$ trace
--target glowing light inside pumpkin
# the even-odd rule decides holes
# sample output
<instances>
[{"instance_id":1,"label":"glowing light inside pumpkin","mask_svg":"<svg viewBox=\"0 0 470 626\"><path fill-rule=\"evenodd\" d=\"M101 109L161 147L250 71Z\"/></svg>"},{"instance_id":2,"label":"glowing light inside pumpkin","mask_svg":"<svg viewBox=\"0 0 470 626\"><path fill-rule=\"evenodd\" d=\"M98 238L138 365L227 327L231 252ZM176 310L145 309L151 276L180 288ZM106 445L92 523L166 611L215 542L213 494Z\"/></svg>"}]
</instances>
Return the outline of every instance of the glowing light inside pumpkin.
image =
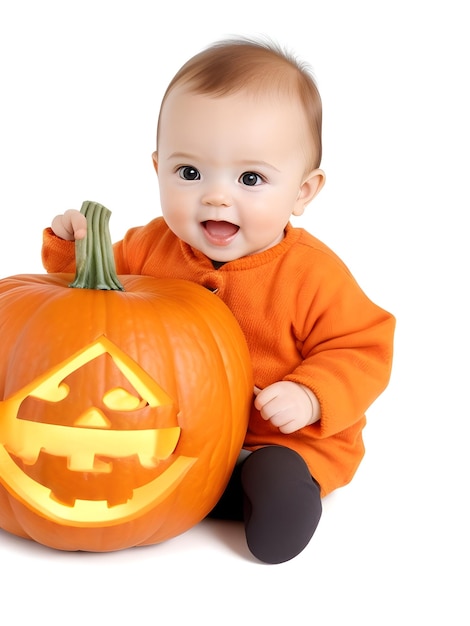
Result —
<instances>
[{"instance_id":1,"label":"glowing light inside pumpkin","mask_svg":"<svg viewBox=\"0 0 470 626\"><path fill-rule=\"evenodd\" d=\"M73 472L111 473L113 464L103 461L100 457L118 460L136 455L142 467L155 468L160 461L167 459L174 453L181 433L179 426L134 430L113 430L107 416L97 407L90 407L76 419L73 426L58 425L17 418L20 405L28 397L55 403L65 399L71 389L62 381L70 374L94 359L106 353L110 355L115 364L137 392L140 398L119 386L105 392L103 404L111 410L133 411L147 405L165 411L176 420L176 409L170 396L134 361L107 338L103 336L62 363L52 371L46 372L0 404L0 482L17 498L34 511L51 520L76 526L101 526L121 523L125 520L133 519L154 507L174 490L197 459L179 456L159 475L148 483L135 488L131 497L125 502L111 507L107 500L91 500L76 499L71 506L57 501L51 489L30 477L15 462L11 456L19 458L26 465L34 465L41 453L67 458L67 468Z\"/></svg>"}]
</instances>

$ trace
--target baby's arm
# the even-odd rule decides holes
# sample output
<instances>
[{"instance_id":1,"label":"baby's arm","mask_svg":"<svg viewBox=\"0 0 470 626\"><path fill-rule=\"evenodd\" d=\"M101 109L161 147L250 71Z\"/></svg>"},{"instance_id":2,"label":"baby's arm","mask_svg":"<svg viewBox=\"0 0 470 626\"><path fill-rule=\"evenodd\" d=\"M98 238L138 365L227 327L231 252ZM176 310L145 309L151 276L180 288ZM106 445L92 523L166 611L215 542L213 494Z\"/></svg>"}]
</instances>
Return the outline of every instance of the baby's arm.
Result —
<instances>
[{"instance_id":1,"label":"baby's arm","mask_svg":"<svg viewBox=\"0 0 470 626\"><path fill-rule=\"evenodd\" d=\"M292 433L320 420L321 414L319 401L310 389L303 385L288 381L279 381L261 390L255 386L255 406L260 412L262 418L268 420L284 434Z\"/></svg>"},{"instance_id":2,"label":"baby's arm","mask_svg":"<svg viewBox=\"0 0 470 626\"><path fill-rule=\"evenodd\" d=\"M85 216L77 210L70 210L61 215L56 216L52 221L51 228L44 229L43 234L42 259L44 267L48 273L73 273L75 270L75 248L74 239L84 239L86 233L87 225Z\"/></svg>"},{"instance_id":3,"label":"baby's arm","mask_svg":"<svg viewBox=\"0 0 470 626\"><path fill-rule=\"evenodd\" d=\"M80 211L73 209L71 209L60 215L57 215L52 221L51 228L55 235L62 239L70 241L84 238L87 231L87 225L85 216Z\"/></svg>"}]
</instances>

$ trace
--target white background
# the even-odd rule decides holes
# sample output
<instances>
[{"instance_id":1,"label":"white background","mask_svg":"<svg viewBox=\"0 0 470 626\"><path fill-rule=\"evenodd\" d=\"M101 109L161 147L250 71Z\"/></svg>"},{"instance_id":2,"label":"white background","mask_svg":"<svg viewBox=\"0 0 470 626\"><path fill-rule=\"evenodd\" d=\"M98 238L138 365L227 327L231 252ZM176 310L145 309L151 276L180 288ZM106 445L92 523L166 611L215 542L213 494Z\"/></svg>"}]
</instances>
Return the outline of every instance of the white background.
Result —
<instances>
[{"instance_id":1,"label":"white background","mask_svg":"<svg viewBox=\"0 0 470 626\"><path fill-rule=\"evenodd\" d=\"M290 0L284 4L265 1L104 1L0 0L0 212L0 274L41 273L41 232L55 214L91 198L112 209L112 239L119 239L129 227L146 222L159 213L158 188L151 162L158 108L166 84L184 61L209 43L227 35L267 35L306 59L314 69L324 103L324 161L328 184L303 217L294 221L320 237L342 257L371 298L397 316L396 355L391 385L368 413L366 457L352 484L325 499L323 519L312 542L300 556L284 565L266 566L249 558L240 526L207 521L165 544L110 554L73 554L56 552L0 532L0 588L3 614L15 623L71 624L134 623L276 624L365 625L469 624L468 589L469 538L468 366L468 243L470 112L468 23L464 1Z\"/></svg>"}]
</instances>

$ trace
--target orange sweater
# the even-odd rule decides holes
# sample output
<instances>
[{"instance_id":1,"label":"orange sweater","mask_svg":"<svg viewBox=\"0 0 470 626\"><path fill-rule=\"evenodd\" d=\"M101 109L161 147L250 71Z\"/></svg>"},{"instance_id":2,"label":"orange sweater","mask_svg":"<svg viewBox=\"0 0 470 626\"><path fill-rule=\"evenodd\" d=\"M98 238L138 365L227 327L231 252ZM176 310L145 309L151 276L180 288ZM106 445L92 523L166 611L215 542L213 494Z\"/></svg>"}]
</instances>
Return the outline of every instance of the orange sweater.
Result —
<instances>
[{"instance_id":1,"label":"orange sweater","mask_svg":"<svg viewBox=\"0 0 470 626\"><path fill-rule=\"evenodd\" d=\"M284 434L262 419L254 406L244 446L251 451L268 443L291 447L302 455L325 495L351 480L364 454L362 431L365 425L365 411L385 388L390 377L395 321L392 315L372 303L360 288L343 262L325 245L304 230L287 226L286 235L281 243L263 252L227 263L216 270L209 259L177 238L168 228L161 217L144 226L131 229L115 247L117 274L144 274L160 278L171 277L189 280L214 290L233 312L245 334L252 357L255 385L261 388L282 379L304 384L314 392L321 404L321 421L291 434ZM55 237L49 228L44 233L43 262L48 272L74 272L74 244Z\"/></svg>"}]
</instances>

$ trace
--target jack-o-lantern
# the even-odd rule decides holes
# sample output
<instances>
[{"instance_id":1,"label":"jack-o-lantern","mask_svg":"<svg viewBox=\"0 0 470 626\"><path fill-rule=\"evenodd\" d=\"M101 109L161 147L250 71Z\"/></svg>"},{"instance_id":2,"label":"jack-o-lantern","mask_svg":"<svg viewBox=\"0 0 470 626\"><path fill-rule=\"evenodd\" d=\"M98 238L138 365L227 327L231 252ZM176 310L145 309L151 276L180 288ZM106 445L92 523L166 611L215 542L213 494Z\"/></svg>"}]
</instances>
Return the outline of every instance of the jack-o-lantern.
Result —
<instances>
[{"instance_id":1,"label":"jack-o-lantern","mask_svg":"<svg viewBox=\"0 0 470 626\"><path fill-rule=\"evenodd\" d=\"M69 287L71 275L63 274L13 276L0 282L0 527L12 533L61 550L107 551L164 541L190 529L211 511L228 481L244 439L252 396L251 366L245 339L233 315L217 296L195 284L179 280L159 280L144 276L119 276L120 285L111 268L109 259L96 272L100 289ZM110 216L102 206L85 202L83 210L89 216L88 247L92 238L92 214ZM105 274L116 284L110 290L102 283ZM77 280L83 264L77 259Z\"/></svg>"}]
</instances>

